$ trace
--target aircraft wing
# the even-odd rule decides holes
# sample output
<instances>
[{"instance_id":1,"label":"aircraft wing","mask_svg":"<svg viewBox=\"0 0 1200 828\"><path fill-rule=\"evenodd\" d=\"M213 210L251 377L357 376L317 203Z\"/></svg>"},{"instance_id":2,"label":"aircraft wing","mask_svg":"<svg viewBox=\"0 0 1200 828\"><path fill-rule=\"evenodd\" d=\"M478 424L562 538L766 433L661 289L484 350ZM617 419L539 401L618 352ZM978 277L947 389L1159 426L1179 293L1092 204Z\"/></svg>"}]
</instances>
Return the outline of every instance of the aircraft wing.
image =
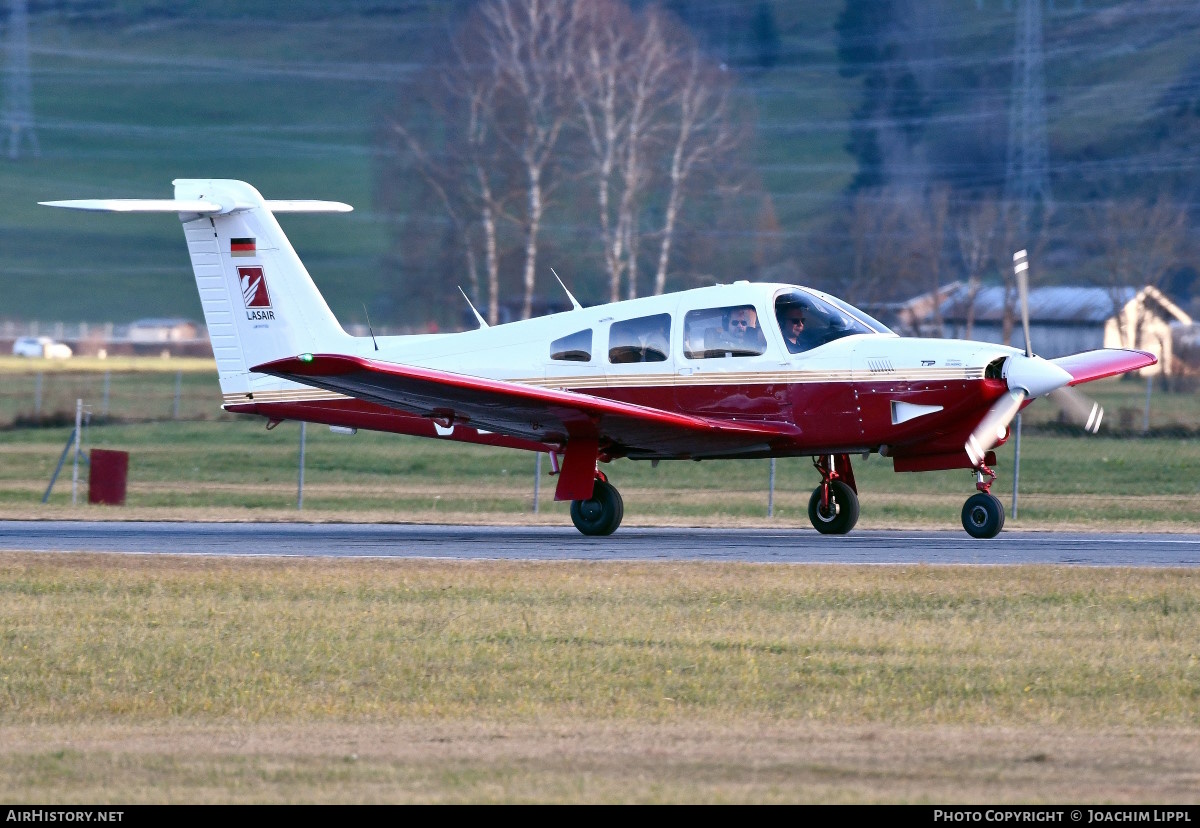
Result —
<instances>
[{"instance_id":1,"label":"aircraft wing","mask_svg":"<svg viewBox=\"0 0 1200 828\"><path fill-rule=\"evenodd\" d=\"M549 443L592 442L610 456L696 455L734 452L799 437L799 429L785 424L711 419L572 392L336 354L317 354L308 359L292 357L256 366L251 370L338 392L434 419L448 425L456 422L469 423L472 427Z\"/></svg>"},{"instance_id":2,"label":"aircraft wing","mask_svg":"<svg viewBox=\"0 0 1200 828\"><path fill-rule=\"evenodd\" d=\"M1152 354L1136 350L1114 349L1100 349L1048 360L1068 372L1073 379L1067 384L1071 386L1143 368L1154 364L1158 361Z\"/></svg>"}]
</instances>

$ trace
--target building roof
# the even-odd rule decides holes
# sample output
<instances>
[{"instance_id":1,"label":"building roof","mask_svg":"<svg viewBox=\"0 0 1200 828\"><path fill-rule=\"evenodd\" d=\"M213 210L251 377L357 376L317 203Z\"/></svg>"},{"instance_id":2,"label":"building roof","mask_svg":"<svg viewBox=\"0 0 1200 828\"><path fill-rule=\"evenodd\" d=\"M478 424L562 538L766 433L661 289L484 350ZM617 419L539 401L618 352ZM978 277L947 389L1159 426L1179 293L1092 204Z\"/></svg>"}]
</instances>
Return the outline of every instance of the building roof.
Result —
<instances>
[{"instance_id":1,"label":"building roof","mask_svg":"<svg viewBox=\"0 0 1200 828\"><path fill-rule=\"evenodd\" d=\"M1029 291L1029 313L1031 322L1067 324L1102 324L1115 314L1113 299L1108 289L1100 287L1070 286L1035 287ZM1003 287L986 287L979 290L975 298L975 323L999 323L1003 320L1005 304L1005 292ZM967 311L967 292L964 286L942 304L941 311L943 318L949 321L965 320ZM1122 307L1139 293L1132 288L1122 288L1118 295Z\"/></svg>"}]
</instances>

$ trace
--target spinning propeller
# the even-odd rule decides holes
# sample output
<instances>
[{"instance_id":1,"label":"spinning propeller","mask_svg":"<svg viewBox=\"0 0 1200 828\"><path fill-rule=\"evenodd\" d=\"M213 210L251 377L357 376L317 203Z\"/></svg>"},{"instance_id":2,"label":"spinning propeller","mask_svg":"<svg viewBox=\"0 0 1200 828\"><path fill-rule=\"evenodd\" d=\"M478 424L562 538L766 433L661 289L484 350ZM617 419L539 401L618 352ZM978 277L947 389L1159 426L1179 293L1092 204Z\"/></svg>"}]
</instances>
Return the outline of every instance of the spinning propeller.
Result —
<instances>
[{"instance_id":1,"label":"spinning propeller","mask_svg":"<svg viewBox=\"0 0 1200 828\"><path fill-rule=\"evenodd\" d=\"M1026 399L1045 395L1053 399L1068 417L1082 425L1088 432L1095 433L1099 428L1104 412L1099 405L1068 385L1072 378L1068 372L1047 360L1033 355L1030 338L1028 288L1028 264L1025 249L1014 254L1014 269L1017 282L1025 344L1025 355L1007 357L1003 372L1009 388L1008 392L996 400L969 436L964 447L970 460L976 465L981 464L987 452L1003 439L1008 427Z\"/></svg>"}]
</instances>

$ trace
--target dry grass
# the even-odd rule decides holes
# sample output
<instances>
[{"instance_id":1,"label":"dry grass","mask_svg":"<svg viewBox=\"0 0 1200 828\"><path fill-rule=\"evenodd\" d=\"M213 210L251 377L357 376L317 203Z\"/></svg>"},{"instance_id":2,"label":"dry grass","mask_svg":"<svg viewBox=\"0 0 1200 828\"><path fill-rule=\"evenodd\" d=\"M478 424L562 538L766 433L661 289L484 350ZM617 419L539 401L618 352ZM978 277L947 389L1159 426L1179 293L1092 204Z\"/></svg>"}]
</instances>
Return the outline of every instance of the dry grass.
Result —
<instances>
[{"instance_id":1,"label":"dry grass","mask_svg":"<svg viewBox=\"0 0 1200 828\"><path fill-rule=\"evenodd\" d=\"M1168 802L1190 801L1200 783L1200 597L1194 571L1035 567L890 567L225 559L8 553L0 563L0 799L62 802L213 801Z\"/></svg>"}]
</instances>

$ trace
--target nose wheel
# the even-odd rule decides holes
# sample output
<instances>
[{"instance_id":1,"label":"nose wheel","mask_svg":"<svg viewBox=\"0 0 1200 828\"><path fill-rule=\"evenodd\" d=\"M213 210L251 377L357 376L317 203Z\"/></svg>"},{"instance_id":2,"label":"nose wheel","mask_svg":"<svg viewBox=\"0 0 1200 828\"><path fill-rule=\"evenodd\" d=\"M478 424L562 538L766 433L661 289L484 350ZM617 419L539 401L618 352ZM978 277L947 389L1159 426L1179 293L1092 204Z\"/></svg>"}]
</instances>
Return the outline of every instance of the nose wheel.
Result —
<instances>
[{"instance_id":1,"label":"nose wheel","mask_svg":"<svg viewBox=\"0 0 1200 828\"><path fill-rule=\"evenodd\" d=\"M962 510L962 524L967 533L976 538L986 539L995 537L1002 530L1005 520L1005 511L998 498L990 493L979 492L967 499Z\"/></svg>"},{"instance_id":2,"label":"nose wheel","mask_svg":"<svg viewBox=\"0 0 1200 828\"><path fill-rule=\"evenodd\" d=\"M575 526L583 535L596 536L606 536L612 534L619 526L623 517L623 501L618 490L604 479L596 478L594 485L592 497L586 500L574 500L571 504L570 515Z\"/></svg>"},{"instance_id":3,"label":"nose wheel","mask_svg":"<svg viewBox=\"0 0 1200 828\"><path fill-rule=\"evenodd\" d=\"M981 464L976 471L978 492L967 499L962 510L962 524L967 533L976 538L989 539L999 534L1005 522L1005 511L999 499L990 492L990 487L996 476L994 472L985 464Z\"/></svg>"}]
</instances>

